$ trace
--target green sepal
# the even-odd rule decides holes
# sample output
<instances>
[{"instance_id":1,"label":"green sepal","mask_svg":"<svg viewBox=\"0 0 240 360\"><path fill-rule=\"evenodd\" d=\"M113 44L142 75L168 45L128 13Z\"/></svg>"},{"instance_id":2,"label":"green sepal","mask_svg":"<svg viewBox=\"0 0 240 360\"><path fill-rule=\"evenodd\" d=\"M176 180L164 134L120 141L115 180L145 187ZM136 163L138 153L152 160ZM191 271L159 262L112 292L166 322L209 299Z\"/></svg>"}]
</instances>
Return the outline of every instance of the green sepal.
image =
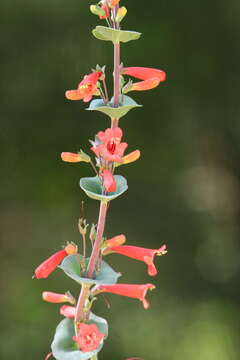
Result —
<instances>
[{"instance_id":1,"label":"green sepal","mask_svg":"<svg viewBox=\"0 0 240 360\"><path fill-rule=\"evenodd\" d=\"M78 254L75 254L66 256L59 267L61 269L65 272L65 274L82 285L82 283L102 285L107 284L111 285L116 283L121 274L114 271L106 262L102 261L101 263L101 267L99 271L96 275L94 279L86 278L86 272L83 273L80 264L83 263L83 257ZM85 268L87 268L90 258L87 258L85 262Z\"/></svg>"},{"instance_id":2,"label":"green sepal","mask_svg":"<svg viewBox=\"0 0 240 360\"><path fill-rule=\"evenodd\" d=\"M51 347L53 355L57 360L87 360L95 355L102 349L103 345L103 341L97 349L93 351L89 352L83 352L78 349L76 342L73 341L72 337L75 336L74 324L73 320L69 319L63 319L59 324L56 329L55 335ZM88 323L91 324L96 324L96 325L101 333L105 334L105 339L107 338L108 332L108 325L105 319L97 316L90 312L90 315Z\"/></svg>"},{"instance_id":3,"label":"green sepal","mask_svg":"<svg viewBox=\"0 0 240 360\"><path fill-rule=\"evenodd\" d=\"M122 100L118 107L114 107L113 104L113 97L109 103L105 104L102 99L98 99L92 100L89 106L86 110L94 111L99 111L107 115L111 118L115 118L119 119L132 109L136 107L141 107L142 105L137 104L132 98L126 95L121 96Z\"/></svg>"},{"instance_id":4,"label":"green sepal","mask_svg":"<svg viewBox=\"0 0 240 360\"><path fill-rule=\"evenodd\" d=\"M112 41L113 43L126 42L133 40L137 40L141 35L141 33L133 31L126 31L114 29L103 26L99 25L101 26L96 26L96 27L92 32L95 37L100 40L107 41Z\"/></svg>"},{"instance_id":5,"label":"green sepal","mask_svg":"<svg viewBox=\"0 0 240 360\"><path fill-rule=\"evenodd\" d=\"M105 202L107 202L116 198L126 191L128 188L127 182L125 178L124 177L119 175L115 175L114 178L116 182L117 188L116 192L112 192L105 195L103 193L103 187L99 178L99 176L82 178L80 180L80 186L83 191L91 198L97 200Z\"/></svg>"}]
</instances>

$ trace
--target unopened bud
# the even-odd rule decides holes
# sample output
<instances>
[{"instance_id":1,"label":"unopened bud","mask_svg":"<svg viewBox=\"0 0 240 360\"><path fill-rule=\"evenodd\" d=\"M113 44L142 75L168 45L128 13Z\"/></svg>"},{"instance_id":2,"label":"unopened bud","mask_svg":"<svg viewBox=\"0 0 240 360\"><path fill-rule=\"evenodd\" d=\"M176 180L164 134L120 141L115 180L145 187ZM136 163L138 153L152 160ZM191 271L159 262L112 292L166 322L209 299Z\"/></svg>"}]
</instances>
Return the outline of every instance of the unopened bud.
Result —
<instances>
[{"instance_id":1,"label":"unopened bud","mask_svg":"<svg viewBox=\"0 0 240 360\"><path fill-rule=\"evenodd\" d=\"M105 16L106 14L104 10L104 8L103 10L100 6L96 5L92 5L90 6L90 10L94 15L101 16Z\"/></svg>"},{"instance_id":2,"label":"unopened bud","mask_svg":"<svg viewBox=\"0 0 240 360\"><path fill-rule=\"evenodd\" d=\"M108 0L108 4L111 8L116 6L120 1L121 0Z\"/></svg>"},{"instance_id":3,"label":"unopened bud","mask_svg":"<svg viewBox=\"0 0 240 360\"><path fill-rule=\"evenodd\" d=\"M77 162L81 162L82 160L81 155L77 153L66 152L62 152L61 155L62 160L66 162L76 163Z\"/></svg>"},{"instance_id":4,"label":"unopened bud","mask_svg":"<svg viewBox=\"0 0 240 360\"><path fill-rule=\"evenodd\" d=\"M124 7L119 8L116 16L116 21L120 23L127 13L127 11L126 7L122 6Z\"/></svg>"},{"instance_id":5,"label":"unopened bud","mask_svg":"<svg viewBox=\"0 0 240 360\"><path fill-rule=\"evenodd\" d=\"M59 303L68 302L72 304L76 304L76 300L75 299L71 294L70 292L64 293L66 294L61 294L52 292L44 291L42 294L42 296L43 300L52 303Z\"/></svg>"},{"instance_id":6,"label":"unopened bud","mask_svg":"<svg viewBox=\"0 0 240 360\"><path fill-rule=\"evenodd\" d=\"M76 253L78 252L78 248L76 244L72 243L70 243L63 249L66 251L67 255L77 254Z\"/></svg>"},{"instance_id":7,"label":"unopened bud","mask_svg":"<svg viewBox=\"0 0 240 360\"><path fill-rule=\"evenodd\" d=\"M61 306L60 310L60 314L66 317L67 318L74 318L76 313L76 308L72 306L62 305L64 306Z\"/></svg>"},{"instance_id":8,"label":"unopened bud","mask_svg":"<svg viewBox=\"0 0 240 360\"><path fill-rule=\"evenodd\" d=\"M79 153L63 152L61 153L61 157L63 161L72 163L81 162L90 162L91 160L90 156L89 156L81 150L80 151Z\"/></svg>"}]
</instances>

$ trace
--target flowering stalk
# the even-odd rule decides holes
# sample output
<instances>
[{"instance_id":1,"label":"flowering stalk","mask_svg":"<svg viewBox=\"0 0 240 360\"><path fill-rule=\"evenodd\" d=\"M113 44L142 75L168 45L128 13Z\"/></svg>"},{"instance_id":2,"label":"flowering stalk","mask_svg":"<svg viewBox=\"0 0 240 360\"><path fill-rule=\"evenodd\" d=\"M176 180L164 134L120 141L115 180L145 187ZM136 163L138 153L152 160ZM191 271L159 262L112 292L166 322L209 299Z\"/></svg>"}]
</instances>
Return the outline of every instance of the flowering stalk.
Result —
<instances>
[{"instance_id":1,"label":"flowering stalk","mask_svg":"<svg viewBox=\"0 0 240 360\"><path fill-rule=\"evenodd\" d=\"M107 203L102 201L101 200L100 206L99 217L96 238L93 249L90 259L88 270L88 276L90 279L93 275L93 273L97 263L100 251L100 248L104 230L106 218L107 208Z\"/></svg>"},{"instance_id":2,"label":"flowering stalk","mask_svg":"<svg viewBox=\"0 0 240 360\"><path fill-rule=\"evenodd\" d=\"M132 163L139 159L141 151L137 150L124 154L128 144L122 141L124 135L122 130L119 126L119 120L135 107L139 106L134 100L125 94L131 91L141 91L153 89L166 79L165 72L158 69L135 66L131 67L124 67L120 62L120 43L138 39L141 34L136 32L121 30L120 24L128 12L125 6L119 6L120 0L102 0L97 4L90 6L90 11L102 21L106 20L107 26L97 26L93 31L93 36L102 41L111 41L114 47L113 76L113 96L110 100L105 78L105 66L96 65L92 72L84 76L75 89L66 91L65 95L68 100L75 101L81 100L85 103L91 101L88 110L102 112L108 116L111 122L109 127L102 131L98 131L91 143L91 150L94 154L96 162L81 149L78 153L66 152L61 152L61 158L64 162L72 164L85 163L90 164L96 174L95 177L80 178L80 186L87 196L100 202L98 221L97 225L92 224L89 234L87 220L83 218L79 219L78 225L82 240L81 253L75 244L71 243L51 256L35 269L35 278L39 279L46 278L58 267L81 286L79 296L77 300L68 292L61 294L48 291L44 291L42 296L45 301L57 304L67 302L72 305L61 305L59 313L66 318L58 325L48 358L51 354L58 360L97 360L99 353L108 334L108 325L106 320L95 315L92 311L93 304L99 293L109 293L129 297L141 301L145 309L149 309L149 303L146 297L148 290L154 289L155 285L151 283L141 284L117 284L120 274L114 271L102 258L106 255L114 253L124 255L128 257L146 263L149 276L157 276L157 268L154 262L154 256L166 254L166 244L156 249L127 245L123 245L126 241L125 235L121 234L108 239L104 236L106 219L109 203L125 192L128 188L126 179L120 175L115 175L115 171L119 166ZM126 80L126 75L141 80L137 82ZM91 100L95 96L101 97L97 100ZM141 359L136 357L127 360Z\"/></svg>"},{"instance_id":3,"label":"flowering stalk","mask_svg":"<svg viewBox=\"0 0 240 360\"><path fill-rule=\"evenodd\" d=\"M120 80L120 43L116 43L115 45L114 43L114 73L113 78L114 76L114 106L117 107L119 106L119 100ZM118 119L116 118L112 118L112 120L111 127L114 128L118 127ZM119 4L117 4L114 9L114 17L116 18L119 7ZM116 22L115 23L115 28L119 27L118 26Z\"/></svg>"}]
</instances>

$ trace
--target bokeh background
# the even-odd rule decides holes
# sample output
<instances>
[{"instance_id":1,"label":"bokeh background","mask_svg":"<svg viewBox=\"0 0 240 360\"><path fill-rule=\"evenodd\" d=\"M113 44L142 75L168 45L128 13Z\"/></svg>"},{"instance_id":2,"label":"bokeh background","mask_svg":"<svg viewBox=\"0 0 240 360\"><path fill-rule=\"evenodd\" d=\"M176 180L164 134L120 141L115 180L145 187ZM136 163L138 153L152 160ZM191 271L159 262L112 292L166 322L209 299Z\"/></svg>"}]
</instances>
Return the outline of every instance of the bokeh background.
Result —
<instances>
[{"instance_id":1,"label":"bokeh background","mask_svg":"<svg viewBox=\"0 0 240 360\"><path fill-rule=\"evenodd\" d=\"M169 79L156 89L148 92L131 94L138 103L144 104L144 108L132 110L121 122L130 151L139 148L143 155L137 163L118 169L128 180L129 192L112 203L106 227L106 235L126 234L129 244L155 248L164 243L168 244L169 254L157 260L160 273L155 279L149 279L144 264L114 254L109 260L115 269L123 273L122 282L137 283L155 282L157 289L149 295L152 307L146 312L138 301L110 295L111 309L107 308L102 298L95 304L95 312L109 320L110 335L99 358L106 360L122 360L134 355L150 360L239 360L240 300L239 280L240 272L240 105L239 67L240 3L234 0L170 1L121 1L130 10L123 24L125 29L140 31L144 34L140 40L122 46L122 60L125 65L157 67L166 71ZM1 112L0 146L1 150L0 204L1 264L1 335L0 358L6 360L42 360L49 349L56 325L61 319L56 305L43 303L41 295L42 290L63 291L70 290L77 295L78 286L58 270L46 280L32 280L33 269L42 261L67 241L80 242L77 226L81 201L85 200L85 213L89 223L96 222L99 204L86 197L78 187L79 177L91 176L92 172L88 165L72 165L61 162L59 154L63 151L76 151L81 147L86 150L95 133L109 125L103 114L84 111L85 103L66 101L64 91L75 87L84 74L97 64L107 65L108 85L112 86L112 47L110 43L97 41L91 34L91 29L101 22L88 11L89 1L85 0L23 0L0 0L1 48L0 68Z\"/></svg>"}]
</instances>

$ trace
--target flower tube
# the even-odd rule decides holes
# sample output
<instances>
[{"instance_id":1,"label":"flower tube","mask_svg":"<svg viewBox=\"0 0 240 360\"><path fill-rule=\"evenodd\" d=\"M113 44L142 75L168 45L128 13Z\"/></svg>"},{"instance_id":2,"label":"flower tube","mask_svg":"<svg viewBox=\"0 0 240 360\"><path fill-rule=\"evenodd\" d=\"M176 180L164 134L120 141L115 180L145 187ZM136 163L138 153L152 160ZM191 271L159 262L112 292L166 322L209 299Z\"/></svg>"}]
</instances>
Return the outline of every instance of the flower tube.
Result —
<instances>
[{"instance_id":1,"label":"flower tube","mask_svg":"<svg viewBox=\"0 0 240 360\"><path fill-rule=\"evenodd\" d=\"M145 309L149 309L149 303L146 299L145 297L147 293L148 290L151 290L155 288L154 284L148 283L146 284L139 285L133 284L122 284L106 285L102 285L98 286L93 289L93 294L96 295L94 294L105 292L129 297L138 299L142 302Z\"/></svg>"}]
</instances>

